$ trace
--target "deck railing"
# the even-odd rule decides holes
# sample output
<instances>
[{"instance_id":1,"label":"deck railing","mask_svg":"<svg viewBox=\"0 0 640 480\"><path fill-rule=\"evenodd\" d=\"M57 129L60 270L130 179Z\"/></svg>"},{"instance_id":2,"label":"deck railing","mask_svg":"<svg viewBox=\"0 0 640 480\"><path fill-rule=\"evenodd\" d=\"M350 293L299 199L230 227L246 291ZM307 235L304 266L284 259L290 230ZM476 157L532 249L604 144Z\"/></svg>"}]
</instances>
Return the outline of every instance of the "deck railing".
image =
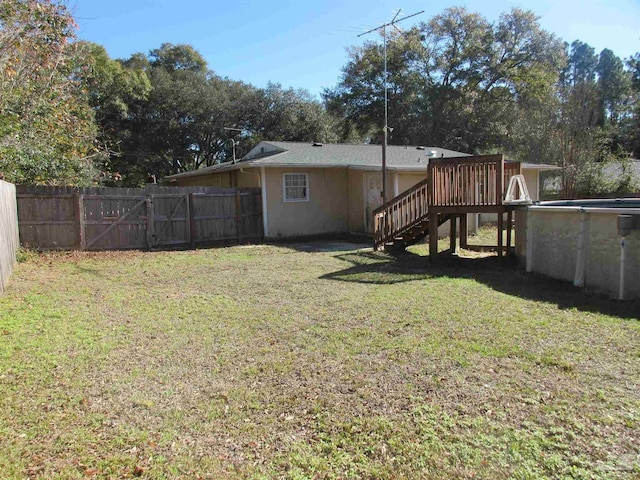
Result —
<instances>
[{"instance_id":1,"label":"deck railing","mask_svg":"<svg viewBox=\"0 0 640 480\"><path fill-rule=\"evenodd\" d=\"M488 156L460 157L430 160L428 174L430 197L430 205L441 207L477 207L498 206L502 205L504 194L510 177L520 172L520 162L505 163L503 155L486 155Z\"/></svg>"},{"instance_id":2,"label":"deck railing","mask_svg":"<svg viewBox=\"0 0 640 480\"><path fill-rule=\"evenodd\" d=\"M433 207L472 212L474 208L499 207L503 205L503 199L511 177L521 173L521 164L517 162L505 163L503 155L489 155L485 156L461 157L430 160L427 178L379 207L373 212L374 230L374 245L380 246L392 240L426 219L429 209Z\"/></svg>"}]
</instances>

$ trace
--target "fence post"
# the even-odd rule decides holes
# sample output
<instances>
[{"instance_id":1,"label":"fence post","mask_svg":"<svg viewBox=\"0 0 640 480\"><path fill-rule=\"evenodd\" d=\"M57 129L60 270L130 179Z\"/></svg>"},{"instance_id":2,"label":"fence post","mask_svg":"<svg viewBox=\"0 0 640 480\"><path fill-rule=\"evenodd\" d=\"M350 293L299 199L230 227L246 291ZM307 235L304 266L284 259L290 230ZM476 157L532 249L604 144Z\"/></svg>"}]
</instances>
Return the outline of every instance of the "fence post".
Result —
<instances>
[{"instance_id":1,"label":"fence post","mask_svg":"<svg viewBox=\"0 0 640 480\"><path fill-rule=\"evenodd\" d=\"M238 187L236 187L235 198L235 203L236 223L237 241L238 243L242 242L243 236L242 228L241 223L241 200L240 191Z\"/></svg>"},{"instance_id":2,"label":"fence post","mask_svg":"<svg viewBox=\"0 0 640 480\"><path fill-rule=\"evenodd\" d=\"M191 248L195 248L196 244L196 228L195 213L193 197L193 193L188 193L188 208L190 240Z\"/></svg>"},{"instance_id":3,"label":"fence post","mask_svg":"<svg viewBox=\"0 0 640 480\"><path fill-rule=\"evenodd\" d=\"M86 246L85 226L84 203L84 195L76 191L74 194L74 201L75 213L77 224L77 241L78 249L82 251Z\"/></svg>"},{"instance_id":4,"label":"fence post","mask_svg":"<svg viewBox=\"0 0 640 480\"><path fill-rule=\"evenodd\" d=\"M153 203L153 195L148 195L145 202L146 206L147 220L146 228L146 232L147 248L151 249L153 245L154 233Z\"/></svg>"}]
</instances>

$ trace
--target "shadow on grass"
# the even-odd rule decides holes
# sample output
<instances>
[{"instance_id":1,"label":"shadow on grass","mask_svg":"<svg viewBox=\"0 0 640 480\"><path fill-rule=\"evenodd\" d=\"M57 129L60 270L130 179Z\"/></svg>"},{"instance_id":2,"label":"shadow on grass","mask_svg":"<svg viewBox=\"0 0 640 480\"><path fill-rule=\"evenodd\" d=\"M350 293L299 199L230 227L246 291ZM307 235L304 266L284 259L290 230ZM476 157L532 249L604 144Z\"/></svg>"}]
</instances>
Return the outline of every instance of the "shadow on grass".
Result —
<instances>
[{"instance_id":1,"label":"shadow on grass","mask_svg":"<svg viewBox=\"0 0 640 480\"><path fill-rule=\"evenodd\" d=\"M347 268L324 275L320 278L338 281L372 284L394 284L411 281L444 278L461 278L472 279L493 289L516 297L555 304L561 309L574 309L611 315L623 318L640 319L640 300L620 302L602 294L594 294L575 287L571 283L553 279L536 274L531 274L517 268L514 257L500 259L496 256L473 258L440 256L435 262L431 263L428 257L406 252L386 252L360 251L339 254L334 257L350 264Z\"/></svg>"},{"instance_id":2,"label":"shadow on grass","mask_svg":"<svg viewBox=\"0 0 640 480\"><path fill-rule=\"evenodd\" d=\"M78 264L74 264L73 267L74 271L73 273L77 275L88 275L93 276L99 278L105 278L105 275L97 268L91 268L83 266Z\"/></svg>"}]
</instances>

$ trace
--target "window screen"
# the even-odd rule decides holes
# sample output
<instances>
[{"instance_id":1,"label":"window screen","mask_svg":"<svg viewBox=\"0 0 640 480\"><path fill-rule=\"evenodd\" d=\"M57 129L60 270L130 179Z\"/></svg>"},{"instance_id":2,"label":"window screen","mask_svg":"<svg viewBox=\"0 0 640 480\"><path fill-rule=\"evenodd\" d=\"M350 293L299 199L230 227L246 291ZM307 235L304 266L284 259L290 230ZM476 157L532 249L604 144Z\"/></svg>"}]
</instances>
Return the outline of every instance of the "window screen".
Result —
<instances>
[{"instance_id":1,"label":"window screen","mask_svg":"<svg viewBox=\"0 0 640 480\"><path fill-rule=\"evenodd\" d=\"M284 202L303 201L308 201L309 197L308 184L308 174L288 174L284 174L283 182Z\"/></svg>"}]
</instances>

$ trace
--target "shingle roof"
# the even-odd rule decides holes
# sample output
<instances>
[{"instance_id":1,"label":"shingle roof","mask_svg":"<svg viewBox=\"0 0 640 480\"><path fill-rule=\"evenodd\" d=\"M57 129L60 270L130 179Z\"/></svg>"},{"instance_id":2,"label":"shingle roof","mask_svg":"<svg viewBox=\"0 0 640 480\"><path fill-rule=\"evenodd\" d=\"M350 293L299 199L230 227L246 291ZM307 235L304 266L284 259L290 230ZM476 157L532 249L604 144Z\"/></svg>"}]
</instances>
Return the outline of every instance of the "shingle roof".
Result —
<instances>
[{"instance_id":1,"label":"shingle roof","mask_svg":"<svg viewBox=\"0 0 640 480\"><path fill-rule=\"evenodd\" d=\"M291 167L295 166L314 167L343 167L367 169L376 169L381 167L382 145L360 144L314 144L307 142L294 142L264 141L257 145L244 157L234 164L229 162L166 177L170 179L204 175L243 168L268 166L275 167ZM430 158L443 158L470 156L468 154L438 147L406 146L387 146L386 159L387 167L392 170L400 170L415 171L426 170ZM541 165L535 166L539 169L546 169Z\"/></svg>"},{"instance_id":2,"label":"shingle roof","mask_svg":"<svg viewBox=\"0 0 640 480\"><path fill-rule=\"evenodd\" d=\"M270 141L262 143L281 149L282 153L260 157L251 157L251 151L243 161L258 162L262 165L296 165L301 164L319 166L368 166L375 167L380 166L381 162L382 149L381 145L359 144L316 144L297 142L274 142ZM397 146L388 146L386 153L387 167L426 167L430 158L468 156L464 153L435 147Z\"/></svg>"},{"instance_id":3,"label":"shingle roof","mask_svg":"<svg viewBox=\"0 0 640 480\"><path fill-rule=\"evenodd\" d=\"M250 167L269 166L343 167L377 168L381 166L382 145L350 144L315 144L307 142L290 142L264 141L257 145L244 157L234 164L229 162L166 177L167 179L206 175L206 174ZM467 156L467 154L437 147L397 146L387 146L387 166L391 169L426 170L429 158ZM265 153L261 154L262 149Z\"/></svg>"}]
</instances>

